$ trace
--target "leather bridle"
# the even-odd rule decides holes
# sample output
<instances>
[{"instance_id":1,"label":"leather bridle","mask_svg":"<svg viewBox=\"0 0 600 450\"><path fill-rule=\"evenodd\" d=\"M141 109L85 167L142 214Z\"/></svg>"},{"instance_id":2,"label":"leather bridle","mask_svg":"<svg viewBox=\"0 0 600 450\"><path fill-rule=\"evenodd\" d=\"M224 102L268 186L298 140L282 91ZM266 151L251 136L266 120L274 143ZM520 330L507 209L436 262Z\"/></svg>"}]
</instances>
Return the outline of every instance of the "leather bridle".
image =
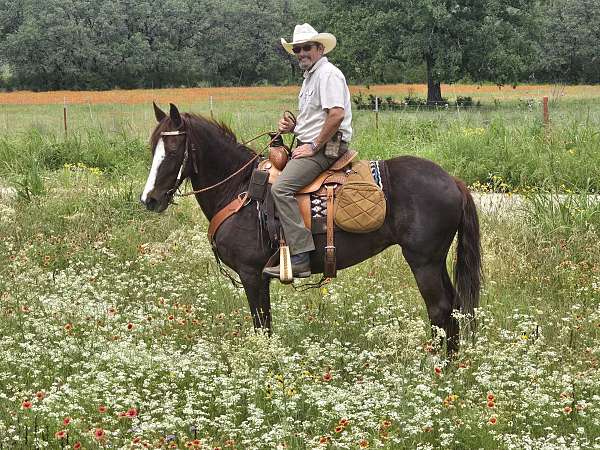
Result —
<instances>
[{"instance_id":1,"label":"leather bridle","mask_svg":"<svg viewBox=\"0 0 600 450\"><path fill-rule=\"evenodd\" d=\"M189 141L187 138L187 132L184 130L177 130L173 131L165 131L160 133L161 137L168 136L185 136L185 144L184 157L178 173L178 175L174 185L171 189L167 191L167 195L173 197L173 196L180 186L184 179L183 174L189 158L190 152L190 146ZM195 153L192 153L192 157L194 169L195 173L199 173L198 172L197 166L195 158Z\"/></svg>"},{"instance_id":2,"label":"leather bridle","mask_svg":"<svg viewBox=\"0 0 600 450\"><path fill-rule=\"evenodd\" d=\"M165 131L160 133L161 136L177 136L182 135L186 138L184 157L174 185L167 193L172 199L184 180L183 173L191 153L192 158L194 173L198 175L198 170L197 165L195 151L191 146L187 134L186 130L176 130L174 131ZM257 159L261 156L264 151L282 134L279 132L266 131L243 143L244 146L249 143L263 136L268 134L272 136L270 141L260 153L252 150L256 155L253 157L237 170L221 181L205 188L188 192L176 194L181 197L198 194L208 191L221 185L237 175L245 169ZM293 113L285 110L284 114L296 123L296 118Z\"/></svg>"},{"instance_id":3,"label":"leather bridle","mask_svg":"<svg viewBox=\"0 0 600 450\"><path fill-rule=\"evenodd\" d=\"M184 157L174 185L171 189L167 191L167 195L173 197L181 185L185 178L184 179L183 175L191 152L194 169L194 173L198 174L195 152L193 148L191 148L187 134L185 130L178 130L174 131L161 132L161 136L173 136L184 135L186 140L185 146ZM257 159L261 155L257 153L239 169L221 181L205 188L184 193L176 194L181 197L186 196L193 195L208 191L221 185L237 175Z\"/></svg>"}]
</instances>

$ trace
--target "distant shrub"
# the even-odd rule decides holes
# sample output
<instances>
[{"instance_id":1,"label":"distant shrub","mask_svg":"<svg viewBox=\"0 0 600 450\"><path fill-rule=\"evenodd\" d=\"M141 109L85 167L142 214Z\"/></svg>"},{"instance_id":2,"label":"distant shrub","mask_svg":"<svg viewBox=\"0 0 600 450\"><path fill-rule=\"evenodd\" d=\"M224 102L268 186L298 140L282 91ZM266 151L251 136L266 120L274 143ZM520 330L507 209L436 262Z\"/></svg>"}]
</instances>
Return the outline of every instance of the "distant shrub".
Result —
<instances>
[{"instance_id":1,"label":"distant shrub","mask_svg":"<svg viewBox=\"0 0 600 450\"><path fill-rule=\"evenodd\" d=\"M457 96L455 104L456 106L465 107L480 106L481 104L480 102L474 103L472 97L468 96Z\"/></svg>"},{"instance_id":2,"label":"distant shrub","mask_svg":"<svg viewBox=\"0 0 600 450\"><path fill-rule=\"evenodd\" d=\"M410 95L404 98L404 105L409 106L427 106L427 100L423 98L421 98L414 96Z\"/></svg>"},{"instance_id":3,"label":"distant shrub","mask_svg":"<svg viewBox=\"0 0 600 450\"><path fill-rule=\"evenodd\" d=\"M427 102L427 98L418 97L410 93L401 101L395 100L391 95L384 98L379 98L378 103L379 110L398 110L407 107L421 107L425 108L438 107L449 107L453 106L466 107L478 107L482 105L479 101L474 102L471 96L458 96L455 102L450 102L445 98L433 105ZM369 94L368 97L363 96L362 91L351 97L358 110L375 110L376 102L376 96Z\"/></svg>"}]
</instances>

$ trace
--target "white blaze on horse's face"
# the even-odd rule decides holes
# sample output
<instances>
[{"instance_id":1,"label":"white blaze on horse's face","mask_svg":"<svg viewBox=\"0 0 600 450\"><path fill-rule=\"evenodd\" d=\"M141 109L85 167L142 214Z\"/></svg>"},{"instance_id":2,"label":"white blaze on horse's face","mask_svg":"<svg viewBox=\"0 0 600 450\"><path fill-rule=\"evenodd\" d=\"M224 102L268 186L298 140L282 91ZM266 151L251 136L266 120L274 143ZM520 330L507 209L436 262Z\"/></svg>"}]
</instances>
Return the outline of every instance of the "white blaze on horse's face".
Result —
<instances>
[{"instance_id":1,"label":"white blaze on horse's face","mask_svg":"<svg viewBox=\"0 0 600 450\"><path fill-rule=\"evenodd\" d=\"M164 160L166 155L164 143L162 137L158 142L155 149L151 170L149 175L141 197L141 201L145 203L147 200L149 193L154 189L158 172L161 165Z\"/></svg>"}]
</instances>

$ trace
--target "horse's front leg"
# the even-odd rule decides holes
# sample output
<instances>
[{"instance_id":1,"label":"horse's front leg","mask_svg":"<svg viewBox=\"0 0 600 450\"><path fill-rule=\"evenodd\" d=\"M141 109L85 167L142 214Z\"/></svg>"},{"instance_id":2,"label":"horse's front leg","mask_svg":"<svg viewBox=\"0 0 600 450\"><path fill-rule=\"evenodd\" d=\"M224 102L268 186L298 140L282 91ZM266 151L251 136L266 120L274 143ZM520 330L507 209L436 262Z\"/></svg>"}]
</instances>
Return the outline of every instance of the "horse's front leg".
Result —
<instances>
[{"instance_id":1,"label":"horse's front leg","mask_svg":"<svg viewBox=\"0 0 600 450\"><path fill-rule=\"evenodd\" d=\"M270 336L272 331L271 326L270 286L270 278L264 279L260 270L258 271L250 270L248 271L241 271L239 275L245 291L248 301L255 329L265 329Z\"/></svg>"}]
</instances>

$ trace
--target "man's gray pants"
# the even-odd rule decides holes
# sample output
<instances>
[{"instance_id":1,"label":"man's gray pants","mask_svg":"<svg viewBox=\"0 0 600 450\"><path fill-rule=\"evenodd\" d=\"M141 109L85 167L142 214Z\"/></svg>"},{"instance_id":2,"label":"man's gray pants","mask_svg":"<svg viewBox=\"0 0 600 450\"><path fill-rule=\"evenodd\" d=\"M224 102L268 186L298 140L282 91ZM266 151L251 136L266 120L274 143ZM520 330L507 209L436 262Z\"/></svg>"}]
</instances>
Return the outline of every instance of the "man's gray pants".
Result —
<instances>
[{"instance_id":1,"label":"man's gray pants","mask_svg":"<svg viewBox=\"0 0 600 450\"><path fill-rule=\"evenodd\" d=\"M287 244L292 255L315 250L312 234L305 226L294 194L310 183L321 173L330 167L336 159L327 159L322 149L313 156L289 160L283 171L272 186L272 194L279 216Z\"/></svg>"}]
</instances>

